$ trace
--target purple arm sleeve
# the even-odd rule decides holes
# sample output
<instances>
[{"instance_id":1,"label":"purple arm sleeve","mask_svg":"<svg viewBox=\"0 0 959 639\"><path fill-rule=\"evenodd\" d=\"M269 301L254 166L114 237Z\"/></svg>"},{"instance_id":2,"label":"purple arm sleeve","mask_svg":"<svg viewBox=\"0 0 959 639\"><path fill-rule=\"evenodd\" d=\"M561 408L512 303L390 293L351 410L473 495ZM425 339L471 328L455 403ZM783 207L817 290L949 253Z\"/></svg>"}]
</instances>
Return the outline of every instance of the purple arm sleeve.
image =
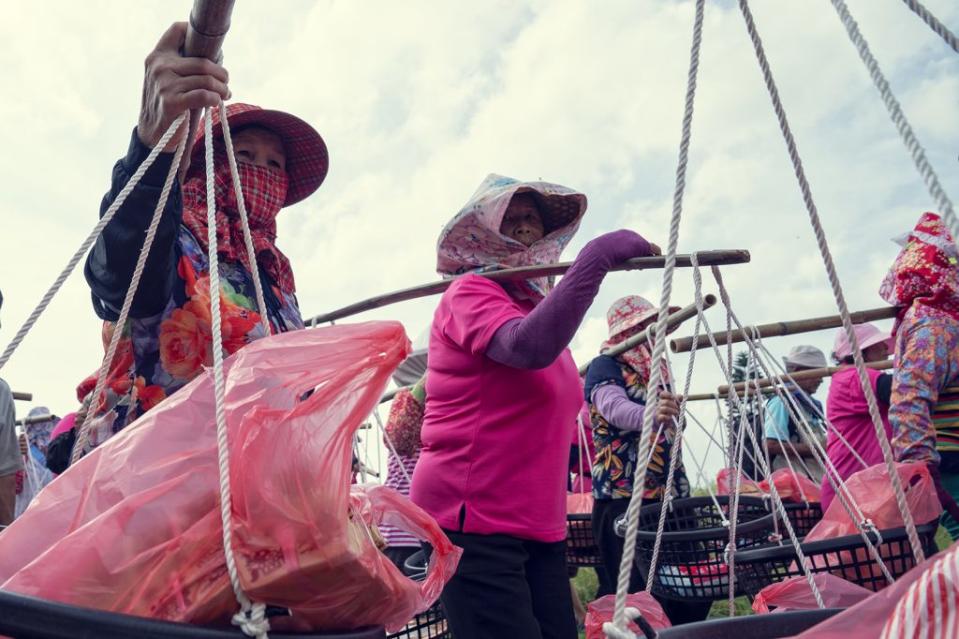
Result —
<instances>
[{"instance_id":1,"label":"purple arm sleeve","mask_svg":"<svg viewBox=\"0 0 959 639\"><path fill-rule=\"evenodd\" d=\"M648 255L650 249L647 241L631 231L617 231L602 236L588 243L580 252L575 261L557 286L528 316L507 321L496 332L487 347L485 354L498 363L521 369L541 369L550 366L570 343L599 289L600 284L610 268L626 259Z\"/></svg>"},{"instance_id":2,"label":"purple arm sleeve","mask_svg":"<svg viewBox=\"0 0 959 639\"><path fill-rule=\"evenodd\" d=\"M593 404L608 423L622 430L631 431L638 431L642 430L645 409L644 405L631 401L622 387L615 384L608 383L594 388L591 398Z\"/></svg>"}]
</instances>

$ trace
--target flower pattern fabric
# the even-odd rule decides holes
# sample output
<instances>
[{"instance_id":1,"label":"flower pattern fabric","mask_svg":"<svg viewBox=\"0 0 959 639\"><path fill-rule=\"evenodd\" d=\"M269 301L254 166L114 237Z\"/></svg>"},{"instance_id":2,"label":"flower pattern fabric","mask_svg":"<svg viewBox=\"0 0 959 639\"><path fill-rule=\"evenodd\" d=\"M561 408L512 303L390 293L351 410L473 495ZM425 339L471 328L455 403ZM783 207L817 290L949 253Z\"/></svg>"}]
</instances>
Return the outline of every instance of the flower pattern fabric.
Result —
<instances>
[{"instance_id":1,"label":"flower pattern fabric","mask_svg":"<svg viewBox=\"0 0 959 639\"><path fill-rule=\"evenodd\" d=\"M181 225L177 245L179 257L177 268L183 287L175 289L163 312L155 316L128 320L107 377L105 390L90 412L90 431L84 454L100 444L181 388L212 364L212 346L209 268L206 253L189 229ZM219 262L221 318L224 350L229 355L265 334L256 305L252 276L240 262ZM274 286L272 292L278 306L267 311L273 333L304 328L295 296ZM95 372L78 387L78 395L82 400L92 393L96 380ZM109 344L115 324L105 321L102 333L104 347Z\"/></svg>"},{"instance_id":2,"label":"flower pattern fabric","mask_svg":"<svg viewBox=\"0 0 959 639\"><path fill-rule=\"evenodd\" d=\"M598 500L627 499L633 495L641 432L619 429L604 418L594 405L590 403L590 417L595 448L595 455L592 471L593 497ZM676 440L676 428L672 422L653 434L652 454L643 483L643 499L653 501L662 500L665 494L670 456L673 452ZM608 366L613 362L618 368L618 372L627 394L632 401L644 404L648 379L625 362L601 355L590 366ZM689 495L689 487L682 461L679 459L672 489L674 497L685 497ZM591 392L593 388L588 387L586 391ZM612 380L605 383L617 383Z\"/></svg>"},{"instance_id":3,"label":"flower pattern fabric","mask_svg":"<svg viewBox=\"0 0 959 639\"><path fill-rule=\"evenodd\" d=\"M926 211L920 218L913 230L905 236L902 249L880 287L880 295L888 302L900 308L894 331L896 338L896 364L891 393L889 417L893 432L893 448L897 461L941 462L941 458L934 424L931 415L941 391L959 381L959 252L951 235L938 215Z\"/></svg>"}]
</instances>

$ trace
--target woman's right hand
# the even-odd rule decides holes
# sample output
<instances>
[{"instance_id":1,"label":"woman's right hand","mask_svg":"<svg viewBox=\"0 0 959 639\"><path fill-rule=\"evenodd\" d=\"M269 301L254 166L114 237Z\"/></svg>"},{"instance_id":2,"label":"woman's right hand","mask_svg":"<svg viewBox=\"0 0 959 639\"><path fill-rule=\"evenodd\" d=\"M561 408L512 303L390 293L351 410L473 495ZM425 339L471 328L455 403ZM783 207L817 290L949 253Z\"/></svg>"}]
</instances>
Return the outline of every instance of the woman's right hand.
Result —
<instances>
[{"instance_id":1,"label":"woman's right hand","mask_svg":"<svg viewBox=\"0 0 959 639\"><path fill-rule=\"evenodd\" d=\"M659 249L655 245L650 243L634 231L623 229L602 235L592 240L583 248L581 255L588 254L595 254L604 264L607 269L617 265L629 259L655 255L654 248Z\"/></svg>"},{"instance_id":2,"label":"woman's right hand","mask_svg":"<svg viewBox=\"0 0 959 639\"><path fill-rule=\"evenodd\" d=\"M176 118L186 111L216 106L220 101L230 97L228 72L220 65L205 58L195 57L184 57L180 54L186 38L187 23L179 22L172 25L163 35L152 52L146 57L141 109L137 130L140 140L149 147L154 147ZM186 132L188 127L185 121L165 148L166 152L173 151Z\"/></svg>"}]
</instances>

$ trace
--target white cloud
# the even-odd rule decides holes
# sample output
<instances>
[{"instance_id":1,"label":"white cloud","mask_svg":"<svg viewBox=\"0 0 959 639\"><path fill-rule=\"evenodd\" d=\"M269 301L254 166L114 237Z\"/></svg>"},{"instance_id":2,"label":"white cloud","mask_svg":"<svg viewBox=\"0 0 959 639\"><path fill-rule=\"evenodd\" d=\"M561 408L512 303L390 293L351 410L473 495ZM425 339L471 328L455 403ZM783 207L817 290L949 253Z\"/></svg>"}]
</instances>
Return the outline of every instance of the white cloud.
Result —
<instances>
[{"instance_id":1,"label":"white cloud","mask_svg":"<svg viewBox=\"0 0 959 639\"><path fill-rule=\"evenodd\" d=\"M666 2L425 2L332 2L238 3L225 52L236 99L293 111L316 125L331 148L331 172L320 193L281 215L279 245L292 257L304 312L319 313L375 294L432 279L436 233L490 171L576 186L590 196L590 212L567 257L594 235L626 226L666 244L692 21L691 2ZM0 34L0 84L13 89L0 108L5 153L0 156L6 187L0 194L0 284L5 294L0 341L8 340L91 226L113 161L123 153L138 110L143 59L170 21L184 19L189 6L165 2L98 2L23 3L6 7ZM740 15L732 2L708 3L680 249L748 248L753 264L723 269L736 311L747 323L829 314L835 308L802 203ZM828 3L756 3L753 7L852 308L878 306L877 283L896 252L887 239L911 225L920 211L932 206L864 69ZM959 67L954 54L901 4L858 1L850 5L950 193L959 192L955 163L959 139ZM82 277L76 274L2 375L60 413L73 409L72 388L98 365L99 334ZM604 286L572 347L579 362L594 354L605 333L605 309L616 298L632 292L658 298L661 273L613 274ZM399 318L414 337L430 322L434 299L374 311L358 319ZM701 353L693 390L707 391L721 382L715 361ZM959 25L959 7L947 0L927 1L946 24ZM689 271L677 271L674 299L683 305L693 299ZM777 352L806 339L827 351L831 333L769 342ZM708 315L717 330L726 322L717 308ZM684 358L674 358L678 374L683 375Z\"/></svg>"}]
</instances>

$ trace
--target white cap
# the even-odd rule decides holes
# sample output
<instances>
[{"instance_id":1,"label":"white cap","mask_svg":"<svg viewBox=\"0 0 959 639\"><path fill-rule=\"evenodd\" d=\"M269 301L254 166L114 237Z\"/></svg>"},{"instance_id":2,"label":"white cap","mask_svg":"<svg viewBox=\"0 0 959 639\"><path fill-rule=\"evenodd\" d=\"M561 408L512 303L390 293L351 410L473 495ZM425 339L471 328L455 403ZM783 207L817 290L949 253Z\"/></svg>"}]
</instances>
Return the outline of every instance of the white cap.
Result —
<instances>
[{"instance_id":1,"label":"white cap","mask_svg":"<svg viewBox=\"0 0 959 639\"><path fill-rule=\"evenodd\" d=\"M787 356L782 359L786 366L794 366L806 368L822 368L827 367L827 361L823 352L819 349L810 345L800 345L792 348Z\"/></svg>"}]
</instances>

